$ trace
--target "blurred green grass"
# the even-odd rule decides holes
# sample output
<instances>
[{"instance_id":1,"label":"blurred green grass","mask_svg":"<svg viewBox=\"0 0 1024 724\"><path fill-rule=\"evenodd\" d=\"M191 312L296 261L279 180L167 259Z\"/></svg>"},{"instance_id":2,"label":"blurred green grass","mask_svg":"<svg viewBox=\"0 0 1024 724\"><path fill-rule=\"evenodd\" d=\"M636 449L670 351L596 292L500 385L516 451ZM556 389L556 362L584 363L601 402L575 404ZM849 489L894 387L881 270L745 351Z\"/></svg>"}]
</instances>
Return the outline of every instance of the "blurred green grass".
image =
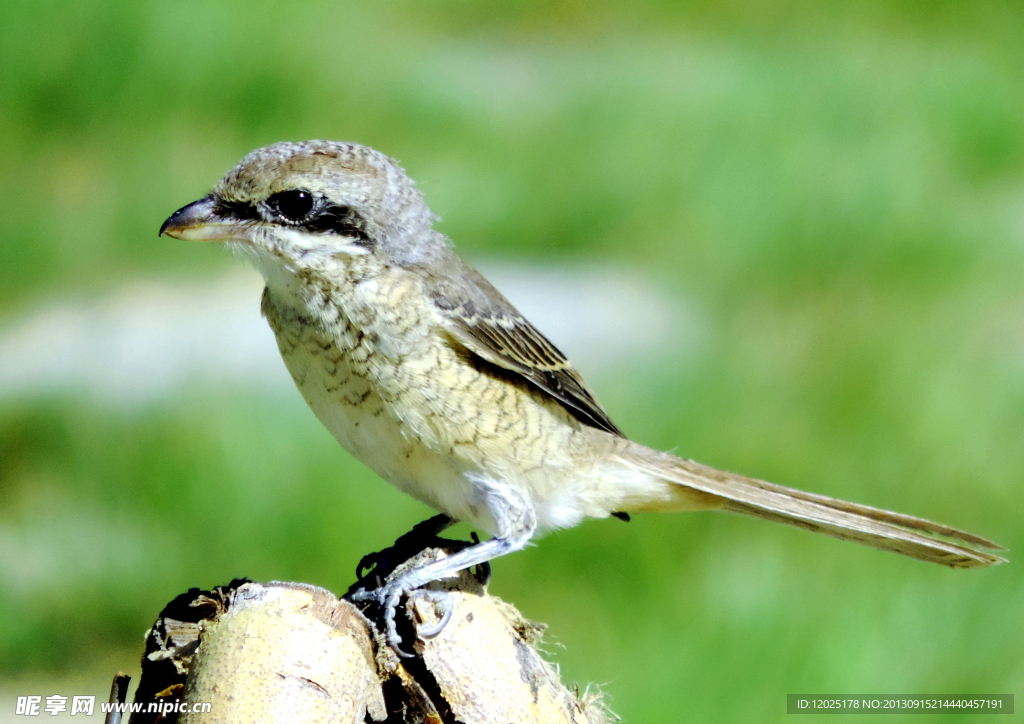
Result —
<instances>
[{"instance_id":1,"label":"blurred green grass","mask_svg":"<svg viewBox=\"0 0 1024 724\"><path fill-rule=\"evenodd\" d=\"M249 149L274 141L317 137L359 140L402 160L462 252L566 263L598 257L646 270L658 283L689 296L709 321L698 355L660 370L639 364L598 389L614 420L644 443L759 477L946 521L1021 549L1019 473L1024 467L1024 174L1024 20L1016 3L606 3L520 1L497 8L468 2L307 3L96 2L86 5L6 0L0 32L0 312L8 317L56 294L98 295L137 275L195 278L233 263L217 250L155 239L166 214L201 194ZM990 571L950 571L727 515L698 514L590 522L495 564L494 590L551 627L552 650L568 680L605 682L614 708L629 720L781 720L787 693L1013 693L1024 678L1024 581L1016 562ZM308 581L343 590L361 553L387 543L427 513L348 458L294 396L194 389L141 409L118 411L66 397L0 403L0 676L67 675L114 651L134 658L143 632L164 602L188 586L225 583L236 575Z\"/></svg>"}]
</instances>

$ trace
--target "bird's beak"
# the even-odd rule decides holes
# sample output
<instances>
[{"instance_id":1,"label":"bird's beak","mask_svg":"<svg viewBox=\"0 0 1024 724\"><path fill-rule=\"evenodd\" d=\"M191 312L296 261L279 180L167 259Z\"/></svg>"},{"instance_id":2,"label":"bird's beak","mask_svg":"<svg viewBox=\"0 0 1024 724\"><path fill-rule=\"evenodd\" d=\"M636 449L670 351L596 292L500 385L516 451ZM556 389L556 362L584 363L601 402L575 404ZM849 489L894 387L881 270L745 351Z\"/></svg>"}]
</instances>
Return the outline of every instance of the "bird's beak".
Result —
<instances>
[{"instance_id":1,"label":"bird's beak","mask_svg":"<svg viewBox=\"0 0 1024 724\"><path fill-rule=\"evenodd\" d=\"M185 206L174 212L162 225L159 232L160 237L165 234L177 239L196 241L223 241L248 239L237 220L220 216L217 212L217 207L214 197L210 195Z\"/></svg>"}]
</instances>

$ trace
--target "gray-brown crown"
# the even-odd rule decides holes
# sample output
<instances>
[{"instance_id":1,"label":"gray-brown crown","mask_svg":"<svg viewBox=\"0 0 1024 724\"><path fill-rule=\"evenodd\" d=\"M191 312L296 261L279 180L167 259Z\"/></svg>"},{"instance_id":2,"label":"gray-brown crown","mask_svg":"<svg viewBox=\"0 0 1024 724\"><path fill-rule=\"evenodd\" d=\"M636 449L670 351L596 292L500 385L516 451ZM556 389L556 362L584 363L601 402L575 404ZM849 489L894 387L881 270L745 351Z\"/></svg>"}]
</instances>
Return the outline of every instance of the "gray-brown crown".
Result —
<instances>
[{"instance_id":1,"label":"gray-brown crown","mask_svg":"<svg viewBox=\"0 0 1024 724\"><path fill-rule=\"evenodd\" d=\"M299 189L321 195L338 207L352 210L352 226L357 227L396 263L413 262L432 255L432 250L445 247L448 240L431 228L435 218L426 205L417 187L395 160L369 147L354 143L313 140L302 142L281 142L254 150L242 159L218 184L212 193L228 204L257 204L278 193Z\"/></svg>"}]
</instances>

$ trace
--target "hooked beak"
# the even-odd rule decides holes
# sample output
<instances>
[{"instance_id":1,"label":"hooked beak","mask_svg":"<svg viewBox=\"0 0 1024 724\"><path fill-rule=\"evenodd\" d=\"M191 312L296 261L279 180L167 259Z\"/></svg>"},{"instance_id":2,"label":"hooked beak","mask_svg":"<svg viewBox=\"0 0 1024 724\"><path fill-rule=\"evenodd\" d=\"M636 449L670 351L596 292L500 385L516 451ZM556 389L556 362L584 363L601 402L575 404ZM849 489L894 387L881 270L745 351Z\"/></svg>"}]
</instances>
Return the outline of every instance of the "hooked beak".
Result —
<instances>
[{"instance_id":1,"label":"hooked beak","mask_svg":"<svg viewBox=\"0 0 1024 724\"><path fill-rule=\"evenodd\" d=\"M216 201L213 196L209 195L177 210L162 224L158 235L166 235L178 239L196 241L227 241L232 240L243 241L248 240L248 236L236 219L226 218L218 214Z\"/></svg>"}]
</instances>

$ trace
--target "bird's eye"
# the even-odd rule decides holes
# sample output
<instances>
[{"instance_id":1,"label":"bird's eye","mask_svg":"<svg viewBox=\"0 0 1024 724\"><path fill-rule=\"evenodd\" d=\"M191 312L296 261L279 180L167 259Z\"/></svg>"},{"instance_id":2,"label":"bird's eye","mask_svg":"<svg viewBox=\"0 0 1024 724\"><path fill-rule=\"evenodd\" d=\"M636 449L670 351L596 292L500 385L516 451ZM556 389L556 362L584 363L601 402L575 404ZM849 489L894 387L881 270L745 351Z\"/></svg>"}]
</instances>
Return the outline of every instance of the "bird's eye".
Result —
<instances>
[{"instance_id":1,"label":"bird's eye","mask_svg":"<svg viewBox=\"0 0 1024 724\"><path fill-rule=\"evenodd\" d=\"M266 202L270 209L287 221L293 223L300 223L308 218L316 203L316 199L310 191L298 189L281 192L271 195Z\"/></svg>"}]
</instances>

